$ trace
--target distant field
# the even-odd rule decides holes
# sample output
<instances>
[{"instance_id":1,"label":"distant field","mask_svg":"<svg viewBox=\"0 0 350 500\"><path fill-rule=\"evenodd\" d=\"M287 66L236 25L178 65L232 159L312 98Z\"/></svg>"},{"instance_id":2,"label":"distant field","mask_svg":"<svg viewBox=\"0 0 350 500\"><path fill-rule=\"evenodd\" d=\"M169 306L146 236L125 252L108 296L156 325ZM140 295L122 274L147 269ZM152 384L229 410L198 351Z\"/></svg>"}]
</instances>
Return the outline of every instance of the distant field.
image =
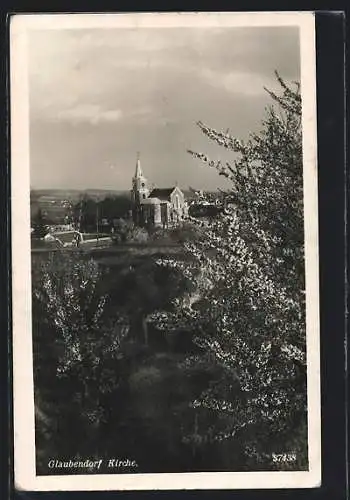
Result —
<instances>
[{"instance_id":1,"label":"distant field","mask_svg":"<svg viewBox=\"0 0 350 500\"><path fill-rule=\"evenodd\" d=\"M48 197L52 199L52 200L71 199L77 200L84 195L95 197L99 197L103 198L107 196L116 195L128 195L128 191L120 190L91 189L84 190L72 189L31 189L31 195L33 199L38 199L42 197Z\"/></svg>"}]
</instances>

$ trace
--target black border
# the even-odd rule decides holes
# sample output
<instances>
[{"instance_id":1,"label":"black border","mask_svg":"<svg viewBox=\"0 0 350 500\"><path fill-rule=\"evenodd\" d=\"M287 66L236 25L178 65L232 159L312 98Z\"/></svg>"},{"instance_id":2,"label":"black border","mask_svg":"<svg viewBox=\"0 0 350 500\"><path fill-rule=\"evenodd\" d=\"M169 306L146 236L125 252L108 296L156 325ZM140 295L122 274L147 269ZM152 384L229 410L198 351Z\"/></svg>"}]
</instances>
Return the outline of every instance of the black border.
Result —
<instances>
[{"instance_id":1,"label":"black border","mask_svg":"<svg viewBox=\"0 0 350 500\"><path fill-rule=\"evenodd\" d=\"M344 81L342 77L344 70L344 53L341 49L344 35L344 19L333 15L332 19L324 13L317 15L316 45L317 49L317 88L319 187L319 231L320 253L320 295L322 391L322 451L324 495L334 499L340 498L346 477L345 398L346 385L345 376L345 355L343 342L345 330L345 241L344 228L346 176L345 167L345 147L344 112L345 108ZM331 34L329 28L331 24L332 28Z\"/></svg>"},{"instance_id":2,"label":"black border","mask_svg":"<svg viewBox=\"0 0 350 500\"><path fill-rule=\"evenodd\" d=\"M332 5L332 12L320 11L331 7L325 1L312 6L299 1L293 3L293 7L261 4L247 0L242 6L220 2L210 9L187 4L186 8L174 8L169 2L166 7L153 3L152 8L144 8L141 3L120 1L118 5L118 12L143 11L194 11L198 10L233 11L316 10L317 87L319 192L320 276L322 419L322 486L316 489L211 491L113 492L68 492L41 493L13 491L12 473L8 470L13 441L11 429L12 415L11 409L12 389L8 382L11 378L11 334L7 337L5 332L11 330L10 319L11 304L10 295L10 198L8 106L8 26L9 14L23 12L104 12L102 2L91 8L91 3L75 2L58 1L48 2L37 1L30 7L11 5L9 9L1 11L1 40L0 81L1 85L0 104L1 117L0 124L1 139L0 158L0 269L1 311L0 320L3 363L0 364L2 378L1 397L8 402L9 412L0 411L1 433L1 467L1 482L2 498L37 498L50 499L72 497L84 499L103 496L125 498L131 498L135 495L141 500L157 497L177 498L183 496L190 498L197 496L208 499L214 495L222 499L235 498L240 500L264 497L271 499L298 499L341 500L348 497L346 467L347 440L345 408L347 385L345 369L345 257L345 235L344 231L345 193L350 184L345 168L345 97L344 93L345 73L344 65L345 49L345 25L344 2L338 2L338 11ZM107 12L116 12L115 7L104 3Z\"/></svg>"}]
</instances>

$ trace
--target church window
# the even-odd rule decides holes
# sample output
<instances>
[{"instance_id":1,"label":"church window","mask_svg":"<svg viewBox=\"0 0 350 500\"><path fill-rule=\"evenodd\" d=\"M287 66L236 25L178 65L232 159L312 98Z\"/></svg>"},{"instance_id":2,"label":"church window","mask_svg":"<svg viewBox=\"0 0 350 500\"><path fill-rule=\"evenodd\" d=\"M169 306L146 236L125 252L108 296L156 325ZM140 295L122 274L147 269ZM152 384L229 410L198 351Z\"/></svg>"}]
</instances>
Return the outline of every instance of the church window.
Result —
<instances>
[{"instance_id":1,"label":"church window","mask_svg":"<svg viewBox=\"0 0 350 500\"><path fill-rule=\"evenodd\" d=\"M144 194L142 196L144 200L146 197L146 195Z\"/></svg>"},{"instance_id":2,"label":"church window","mask_svg":"<svg viewBox=\"0 0 350 500\"><path fill-rule=\"evenodd\" d=\"M145 187L145 183L143 181L141 185L143 187Z\"/></svg>"}]
</instances>

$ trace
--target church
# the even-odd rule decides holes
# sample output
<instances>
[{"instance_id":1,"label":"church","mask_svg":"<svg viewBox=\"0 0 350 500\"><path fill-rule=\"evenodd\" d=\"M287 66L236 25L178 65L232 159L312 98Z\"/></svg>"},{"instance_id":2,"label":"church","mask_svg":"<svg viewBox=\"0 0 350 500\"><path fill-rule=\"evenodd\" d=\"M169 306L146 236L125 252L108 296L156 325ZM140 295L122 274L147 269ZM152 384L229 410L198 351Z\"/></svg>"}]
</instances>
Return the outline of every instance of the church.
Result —
<instances>
[{"instance_id":1,"label":"church","mask_svg":"<svg viewBox=\"0 0 350 500\"><path fill-rule=\"evenodd\" d=\"M178 225L188 216L188 206L185 199L185 195L177 185L172 187L148 189L147 180L143 174L139 155L137 156L136 169L132 181L131 197L133 206L133 219L135 224L141 226L169 227Z\"/></svg>"}]
</instances>

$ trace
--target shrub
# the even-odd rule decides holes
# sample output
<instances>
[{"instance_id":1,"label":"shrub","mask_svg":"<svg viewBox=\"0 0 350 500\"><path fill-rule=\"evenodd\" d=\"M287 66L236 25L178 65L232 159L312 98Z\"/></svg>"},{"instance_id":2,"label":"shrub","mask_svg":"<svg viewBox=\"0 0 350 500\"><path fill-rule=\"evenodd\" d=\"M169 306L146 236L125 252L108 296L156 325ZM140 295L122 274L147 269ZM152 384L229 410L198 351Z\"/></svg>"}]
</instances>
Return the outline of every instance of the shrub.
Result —
<instances>
[{"instance_id":1,"label":"shrub","mask_svg":"<svg viewBox=\"0 0 350 500\"><path fill-rule=\"evenodd\" d=\"M147 242L149 238L149 234L148 233L144 228L135 227L129 232L127 240L128 242L137 243L145 243Z\"/></svg>"},{"instance_id":2,"label":"shrub","mask_svg":"<svg viewBox=\"0 0 350 500\"><path fill-rule=\"evenodd\" d=\"M54 252L33 271L33 311L34 361L37 392L36 403L46 405L50 401L51 415L57 414L62 429L76 429L76 443L71 443L67 436L56 446L78 446L75 451L79 451L79 437L88 434L92 443L97 435L96 431L104 420L106 410L103 401L118 388L123 375L121 368L122 346L129 330L129 320L120 308L114 307L114 316L106 315L108 295L102 293L100 288L103 277L103 273L93 259L85 260L79 252L63 252Z\"/></svg>"}]
</instances>

